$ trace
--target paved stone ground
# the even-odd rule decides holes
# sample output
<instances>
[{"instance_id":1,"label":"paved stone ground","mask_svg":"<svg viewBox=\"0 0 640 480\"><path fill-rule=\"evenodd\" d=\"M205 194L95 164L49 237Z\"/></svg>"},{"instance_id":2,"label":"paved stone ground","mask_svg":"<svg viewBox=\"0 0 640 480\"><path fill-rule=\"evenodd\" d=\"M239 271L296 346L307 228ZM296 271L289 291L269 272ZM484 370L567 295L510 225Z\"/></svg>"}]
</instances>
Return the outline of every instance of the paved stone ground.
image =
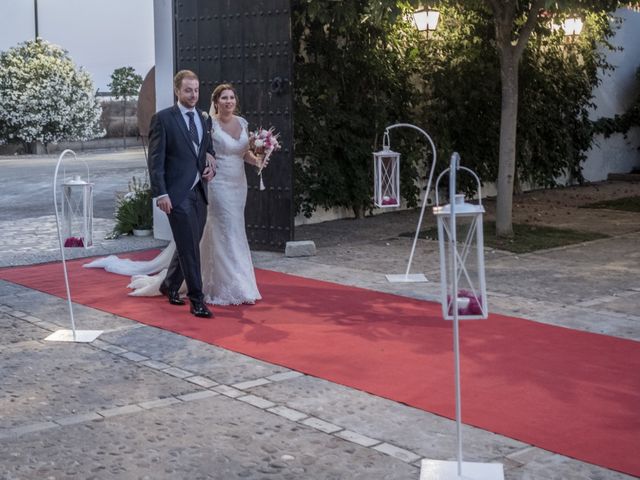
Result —
<instances>
[{"instance_id":1,"label":"paved stone ground","mask_svg":"<svg viewBox=\"0 0 640 480\"><path fill-rule=\"evenodd\" d=\"M6 282L0 282L0 479L306 479L418 479L421 458L451 459L455 458L455 423L439 416L129 320L79 305L74 308L77 323L84 329L102 329L106 332L92 344L62 344L42 341L51 332L68 326L67 301ZM492 311L640 341L640 214L624 214L624 222L598 217L599 228L613 235L610 239L523 255L487 251L487 274ZM292 259L270 252L254 252L255 266L425 299L436 299L439 292L436 244L420 239L412 271L425 273L432 282L425 284L388 284L383 274L404 272L412 240L398 235L416 228L417 212L400 212L361 220L343 220L298 228L297 240L313 239L318 247L318 256ZM629 476L565 457L481 429L463 426L465 460L503 463L507 480L589 479L622 480ZM57 259L53 218L38 218L38 232L33 232L34 219L0 224L0 266L27 264ZM100 241L87 253L100 255L164 245L154 240L125 237L114 241ZM110 231L110 221L101 219L97 231Z\"/></svg>"}]
</instances>

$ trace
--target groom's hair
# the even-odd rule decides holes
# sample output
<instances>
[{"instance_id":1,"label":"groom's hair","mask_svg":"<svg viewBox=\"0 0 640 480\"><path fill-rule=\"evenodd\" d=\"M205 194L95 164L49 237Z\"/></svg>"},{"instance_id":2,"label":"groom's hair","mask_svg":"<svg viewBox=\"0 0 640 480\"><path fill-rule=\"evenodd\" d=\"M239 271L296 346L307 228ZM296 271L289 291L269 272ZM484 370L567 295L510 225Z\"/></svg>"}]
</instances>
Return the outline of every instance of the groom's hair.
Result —
<instances>
[{"instance_id":1,"label":"groom's hair","mask_svg":"<svg viewBox=\"0 0 640 480\"><path fill-rule=\"evenodd\" d=\"M182 70L177 72L174 78L174 90L180 90L182 83L183 79L187 78L192 79L199 80L197 74L192 71L188 70Z\"/></svg>"}]
</instances>

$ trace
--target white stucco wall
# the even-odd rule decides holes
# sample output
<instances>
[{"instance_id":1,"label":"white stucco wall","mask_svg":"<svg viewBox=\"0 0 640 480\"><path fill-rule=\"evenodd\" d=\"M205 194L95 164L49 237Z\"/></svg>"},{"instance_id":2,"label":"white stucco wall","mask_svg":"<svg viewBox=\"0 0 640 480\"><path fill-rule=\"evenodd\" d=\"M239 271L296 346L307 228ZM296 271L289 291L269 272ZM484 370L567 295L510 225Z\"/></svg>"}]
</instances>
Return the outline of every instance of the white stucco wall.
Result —
<instances>
[{"instance_id":1,"label":"white stucco wall","mask_svg":"<svg viewBox=\"0 0 640 480\"><path fill-rule=\"evenodd\" d=\"M174 71L173 44L174 39L173 26L173 13L171 0L155 0L153 5L154 9L154 29L155 63L156 109L160 110L174 104L173 82Z\"/></svg>"},{"instance_id":2,"label":"white stucco wall","mask_svg":"<svg viewBox=\"0 0 640 480\"><path fill-rule=\"evenodd\" d=\"M173 81L174 72L173 43L174 39L173 28L173 12L171 0L155 0L153 6L155 57L155 77L156 111L172 106L174 102ZM172 240L172 235L167 215L156 206L154 198L153 205L154 235L155 239Z\"/></svg>"},{"instance_id":3,"label":"white stucco wall","mask_svg":"<svg viewBox=\"0 0 640 480\"><path fill-rule=\"evenodd\" d=\"M607 60L616 67L614 71L602 74L602 84L594 91L596 107L590 117L595 120L601 117L612 117L617 114L622 114L627 109L638 93L638 86L635 76L636 71L640 66L640 12L636 12L626 9L621 9L616 14L624 20L611 43L617 46L624 46L622 51L607 51ZM609 173L629 173L632 169L640 167L640 128L636 127L628 134L626 140L622 134L616 134L606 139L601 135L596 138L596 144L588 153L588 159L583 165L583 173L586 180L591 181L598 181L606 179Z\"/></svg>"}]
</instances>

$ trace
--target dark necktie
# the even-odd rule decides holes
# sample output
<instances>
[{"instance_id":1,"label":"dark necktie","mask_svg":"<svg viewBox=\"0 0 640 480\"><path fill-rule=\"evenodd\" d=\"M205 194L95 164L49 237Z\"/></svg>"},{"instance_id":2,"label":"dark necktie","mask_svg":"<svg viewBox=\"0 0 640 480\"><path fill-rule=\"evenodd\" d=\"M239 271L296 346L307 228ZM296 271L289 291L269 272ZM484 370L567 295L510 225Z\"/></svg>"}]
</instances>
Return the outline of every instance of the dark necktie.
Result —
<instances>
[{"instance_id":1,"label":"dark necktie","mask_svg":"<svg viewBox=\"0 0 640 480\"><path fill-rule=\"evenodd\" d=\"M199 138L194 119L194 112L189 111L191 112L186 112L189 118L189 130L190 136L195 145L198 146L200 142L199 143Z\"/></svg>"}]
</instances>

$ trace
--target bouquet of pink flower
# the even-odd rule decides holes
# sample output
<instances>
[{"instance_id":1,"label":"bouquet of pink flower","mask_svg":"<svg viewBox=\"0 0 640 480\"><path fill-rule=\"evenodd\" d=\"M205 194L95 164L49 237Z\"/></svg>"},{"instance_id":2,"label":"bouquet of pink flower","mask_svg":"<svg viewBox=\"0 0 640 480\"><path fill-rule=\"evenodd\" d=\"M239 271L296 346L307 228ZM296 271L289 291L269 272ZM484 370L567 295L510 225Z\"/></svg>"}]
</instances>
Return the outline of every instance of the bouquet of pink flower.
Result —
<instances>
[{"instance_id":1,"label":"bouquet of pink flower","mask_svg":"<svg viewBox=\"0 0 640 480\"><path fill-rule=\"evenodd\" d=\"M279 134L275 132L274 126L268 129L260 128L250 133L249 140L249 148L254 155L264 157L258 171L258 175L260 178L260 191L265 189L262 179L262 171L267 165L270 157L273 152L281 149L281 146L278 140Z\"/></svg>"}]
</instances>

